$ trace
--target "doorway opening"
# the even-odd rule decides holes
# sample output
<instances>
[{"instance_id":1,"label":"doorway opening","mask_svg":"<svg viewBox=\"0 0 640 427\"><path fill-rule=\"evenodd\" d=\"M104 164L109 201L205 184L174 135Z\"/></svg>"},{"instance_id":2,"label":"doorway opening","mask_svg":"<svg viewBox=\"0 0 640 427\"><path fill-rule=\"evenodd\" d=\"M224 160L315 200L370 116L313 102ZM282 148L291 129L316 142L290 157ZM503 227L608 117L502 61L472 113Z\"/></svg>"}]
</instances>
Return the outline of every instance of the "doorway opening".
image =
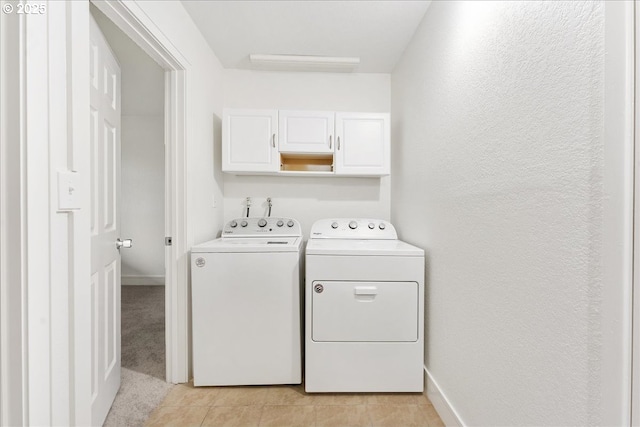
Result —
<instances>
[{"instance_id":1,"label":"doorway opening","mask_svg":"<svg viewBox=\"0 0 640 427\"><path fill-rule=\"evenodd\" d=\"M164 92L163 101L164 179L163 184L164 206L158 216L164 215L164 236L172 243L164 246L164 307L165 367L164 384L187 382L189 373L188 299L188 272L186 207L186 172L184 166L186 154L185 116L187 83L187 62L176 47L164 39L162 34L152 23L140 18L141 14L134 3L127 3L117 0L91 1L92 12L99 10L113 24L158 64L163 71ZM78 339L88 339L85 328ZM80 372L88 372L88 367L78 368ZM83 408L86 408L86 401L79 399Z\"/></svg>"},{"instance_id":2,"label":"doorway opening","mask_svg":"<svg viewBox=\"0 0 640 427\"><path fill-rule=\"evenodd\" d=\"M171 387L166 381L165 308L165 148L164 140L165 71L95 6L91 4L90 11L120 67L120 98L121 102L120 131L121 154L120 159L121 180L120 203L117 209L122 240L130 239L133 244L121 247L120 333L121 339L121 366L120 387L106 420L106 425L136 424L145 421L149 410L159 403ZM137 391L141 389L146 390L142 397Z\"/></svg>"}]
</instances>

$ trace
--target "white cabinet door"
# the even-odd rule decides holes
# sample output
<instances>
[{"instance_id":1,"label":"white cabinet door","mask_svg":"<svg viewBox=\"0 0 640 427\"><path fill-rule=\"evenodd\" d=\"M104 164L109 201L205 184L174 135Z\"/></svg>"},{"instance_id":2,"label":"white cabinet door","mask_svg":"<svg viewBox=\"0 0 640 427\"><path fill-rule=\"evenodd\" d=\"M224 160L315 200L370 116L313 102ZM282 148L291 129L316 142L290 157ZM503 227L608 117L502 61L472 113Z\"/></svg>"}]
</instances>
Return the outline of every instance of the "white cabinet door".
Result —
<instances>
[{"instance_id":1,"label":"white cabinet door","mask_svg":"<svg viewBox=\"0 0 640 427\"><path fill-rule=\"evenodd\" d=\"M280 163L277 145L278 136L277 121L278 114L277 110L243 110L224 109L223 116L222 167L223 171L236 172L278 172Z\"/></svg>"},{"instance_id":2,"label":"white cabinet door","mask_svg":"<svg viewBox=\"0 0 640 427\"><path fill-rule=\"evenodd\" d=\"M335 113L324 111L281 111L279 113L279 128L280 136L279 151L285 153L333 153L334 149L334 121Z\"/></svg>"},{"instance_id":3,"label":"white cabinet door","mask_svg":"<svg viewBox=\"0 0 640 427\"><path fill-rule=\"evenodd\" d=\"M335 169L336 175L365 175L373 176L388 175L390 170L390 130L389 115L382 113L336 113L336 136Z\"/></svg>"}]
</instances>

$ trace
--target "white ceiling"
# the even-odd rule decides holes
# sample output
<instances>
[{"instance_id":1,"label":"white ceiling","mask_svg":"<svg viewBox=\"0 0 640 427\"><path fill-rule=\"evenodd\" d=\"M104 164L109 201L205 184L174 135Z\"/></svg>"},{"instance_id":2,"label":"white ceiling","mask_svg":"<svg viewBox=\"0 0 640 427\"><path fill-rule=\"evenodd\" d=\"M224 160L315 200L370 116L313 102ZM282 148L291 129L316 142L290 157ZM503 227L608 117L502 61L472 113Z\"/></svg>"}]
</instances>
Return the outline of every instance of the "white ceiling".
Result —
<instances>
[{"instance_id":1,"label":"white ceiling","mask_svg":"<svg viewBox=\"0 0 640 427\"><path fill-rule=\"evenodd\" d=\"M283 1L205 1L182 0L184 6L225 68L252 69L248 54L275 54L314 55L348 57L359 57L361 62L354 72L390 73L409 42L428 7L430 1L315 1L309 0Z\"/></svg>"}]
</instances>

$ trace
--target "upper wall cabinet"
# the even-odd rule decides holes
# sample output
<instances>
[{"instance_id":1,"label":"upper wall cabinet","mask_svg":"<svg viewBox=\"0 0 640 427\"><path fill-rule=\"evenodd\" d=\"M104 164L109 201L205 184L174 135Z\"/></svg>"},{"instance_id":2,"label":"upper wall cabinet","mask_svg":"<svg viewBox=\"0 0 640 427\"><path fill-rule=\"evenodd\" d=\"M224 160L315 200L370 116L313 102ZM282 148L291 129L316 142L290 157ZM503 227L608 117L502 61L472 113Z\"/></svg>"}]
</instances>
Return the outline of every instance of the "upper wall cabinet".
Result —
<instances>
[{"instance_id":1,"label":"upper wall cabinet","mask_svg":"<svg viewBox=\"0 0 640 427\"><path fill-rule=\"evenodd\" d=\"M335 113L322 111L287 111L279 110L279 149L280 153L333 153L334 127L334 121Z\"/></svg>"},{"instance_id":2,"label":"upper wall cabinet","mask_svg":"<svg viewBox=\"0 0 640 427\"><path fill-rule=\"evenodd\" d=\"M250 174L303 175L326 176L381 176L390 174L390 133L389 114L371 113L339 113L323 111L253 110L225 109L223 115L223 172Z\"/></svg>"},{"instance_id":3,"label":"upper wall cabinet","mask_svg":"<svg viewBox=\"0 0 640 427\"><path fill-rule=\"evenodd\" d=\"M279 153L277 148L278 132L278 110L245 110L225 109L223 115L222 171L245 172L278 172L280 165Z\"/></svg>"},{"instance_id":4,"label":"upper wall cabinet","mask_svg":"<svg viewBox=\"0 0 640 427\"><path fill-rule=\"evenodd\" d=\"M355 113L336 113L336 137L335 168L336 172L345 175L389 175L390 141L389 114Z\"/></svg>"}]
</instances>

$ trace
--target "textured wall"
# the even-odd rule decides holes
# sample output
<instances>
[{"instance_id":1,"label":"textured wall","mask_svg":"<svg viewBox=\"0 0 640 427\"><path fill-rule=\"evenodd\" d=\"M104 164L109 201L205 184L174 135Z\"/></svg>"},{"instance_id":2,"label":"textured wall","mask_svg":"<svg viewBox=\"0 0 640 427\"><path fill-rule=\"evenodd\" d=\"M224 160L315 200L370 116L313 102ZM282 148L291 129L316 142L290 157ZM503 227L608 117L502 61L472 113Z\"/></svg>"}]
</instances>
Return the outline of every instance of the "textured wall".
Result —
<instances>
[{"instance_id":1,"label":"textured wall","mask_svg":"<svg viewBox=\"0 0 640 427\"><path fill-rule=\"evenodd\" d=\"M600 137L603 126L603 6L597 2L434 2L392 76L393 166L391 217L402 238L427 249L426 366L465 425L597 425L601 402L597 389L600 378L598 363L600 347L598 305L602 289L601 268L603 143Z\"/></svg>"}]
</instances>

